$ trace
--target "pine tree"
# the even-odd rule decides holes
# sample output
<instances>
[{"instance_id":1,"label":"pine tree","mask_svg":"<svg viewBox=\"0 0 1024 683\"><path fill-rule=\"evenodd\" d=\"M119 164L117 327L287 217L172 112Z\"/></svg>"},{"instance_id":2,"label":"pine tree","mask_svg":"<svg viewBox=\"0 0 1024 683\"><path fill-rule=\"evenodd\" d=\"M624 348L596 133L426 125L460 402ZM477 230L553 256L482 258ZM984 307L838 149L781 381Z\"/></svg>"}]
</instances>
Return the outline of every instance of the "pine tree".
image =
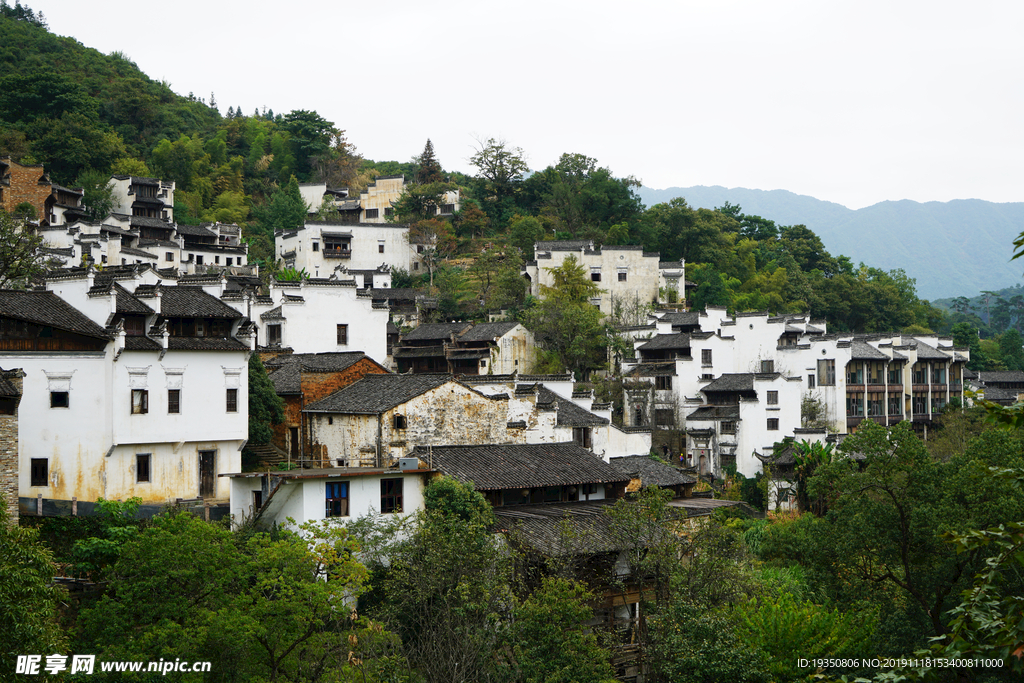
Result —
<instances>
[{"instance_id":1,"label":"pine tree","mask_svg":"<svg viewBox=\"0 0 1024 683\"><path fill-rule=\"evenodd\" d=\"M419 166L416 175L416 181L421 184L443 181L442 169L434 154L434 150L431 140L428 138L424 149L418 160Z\"/></svg>"}]
</instances>

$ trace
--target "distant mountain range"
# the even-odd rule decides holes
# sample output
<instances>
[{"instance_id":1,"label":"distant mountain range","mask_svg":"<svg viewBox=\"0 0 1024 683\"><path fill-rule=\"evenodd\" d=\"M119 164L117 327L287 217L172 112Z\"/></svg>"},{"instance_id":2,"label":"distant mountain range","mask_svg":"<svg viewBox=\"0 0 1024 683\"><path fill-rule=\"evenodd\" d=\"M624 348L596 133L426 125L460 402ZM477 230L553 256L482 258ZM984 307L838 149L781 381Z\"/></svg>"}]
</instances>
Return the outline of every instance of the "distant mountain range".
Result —
<instances>
[{"instance_id":1,"label":"distant mountain range","mask_svg":"<svg viewBox=\"0 0 1024 683\"><path fill-rule=\"evenodd\" d=\"M659 190L641 187L638 193L648 207L681 196L694 208L716 208L728 202L742 207L742 213L770 219L781 225L803 224L817 233L831 254L848 256L853 262L889 270L902 268L917 281L918 296L927 299L962 296L972 297L984 290L997 290L1016 285L1022 281L1024 262L1010 262L1013 241L1024 229L1024 203L995 203L975 199L920 203L908 200L887 201L856 210L789 191L697 186Z\"/></svg>"}]
</instances>

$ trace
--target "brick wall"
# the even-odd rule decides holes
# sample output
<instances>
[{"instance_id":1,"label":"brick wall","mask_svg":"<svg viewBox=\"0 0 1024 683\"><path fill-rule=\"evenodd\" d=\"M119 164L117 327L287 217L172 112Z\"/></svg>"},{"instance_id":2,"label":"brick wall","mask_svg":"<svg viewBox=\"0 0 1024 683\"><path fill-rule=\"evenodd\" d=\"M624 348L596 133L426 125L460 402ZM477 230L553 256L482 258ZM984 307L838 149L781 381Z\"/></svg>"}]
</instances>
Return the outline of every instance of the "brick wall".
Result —
<instances>
[{"instance_id":1,"label":"brick wall","mask_svg":"<svg viewBox=\"0 0 1024 683\"><path fill-rule=\"evenodd\" d=\"M45 179L43 166L23 166L7 158L0 159L0 175L4 175L4 183L2 187L2 199L0 205L6 212L12 212L21 202L29 202L36 210L36 218L41 220L47 218L45 203L51 192L51 183Z\"/></svg>"},{"instance_id":2,"label":"brick wall","mask_svg":"<svg viewBox=\"0 0 1024 683\"><path fill-rule=\"evenodd\" d=\"M0 414L0 494L4 499L13 525L18 523L19 464L18 443L18 411L16 408L13 415ZM0 371L0 376L15 387L19 401L22 390L24 373L18 369L11 371Z\"/></svg>"},{"instance_id":3,"label":"brick wall","mask_svg":"<svg viewBox=\"0 0 1024 683\"><path fill-rule=\"evenodd\" d=\"M285 396L285 421L281 424L272 426L273 435L272 443L283 451L288 452L288 434L291 427L300 427L302 407L317 401L357 381L367 374L383 374L389 372L370 358L363 358L344 370L336 372L314 372L302 371L301 376L301 389L304 396ZM309 455L309 439L303 436L305 443L303 452Z\"/></svg>"}]
</instances>

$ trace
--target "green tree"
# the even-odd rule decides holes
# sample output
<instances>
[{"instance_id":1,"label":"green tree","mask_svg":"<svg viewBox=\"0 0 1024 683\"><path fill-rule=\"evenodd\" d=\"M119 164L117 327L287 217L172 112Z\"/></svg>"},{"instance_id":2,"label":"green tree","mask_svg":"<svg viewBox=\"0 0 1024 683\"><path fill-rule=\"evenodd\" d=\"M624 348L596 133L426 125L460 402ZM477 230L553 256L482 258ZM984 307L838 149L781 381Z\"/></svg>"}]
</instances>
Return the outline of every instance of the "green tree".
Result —
<instances>
[{"instance_id":1,"label":"green tree","mask_svg":"<svg viewBox=\"0 0 1024 683\"><path fill-rule=\"evenodd\" d=\"M418 221L410 225L409 236L410 243L417 245L417 256L427 267L430 279L430 286L433 287L434 274L439 265L454 253L457 246L457 242L451 223L440 218L432 218ZM418 247L423 247L421 252Z\"/></svg>"},{"instance_id":2,"label":"green tree","mask_svg":"<svg viewBox=\"0 0 1024 683\"><path fill-rule=\"evenodd\" d=\"M526 312L527 325L534 333L539 344L555 355L563 368L577 373L577 377L586 380L592 371L604 365L607 336L602 320L603 315L597 307L590 303L591 298L599 296L601 290L590 279L584 268L573 256L569 256L557 268L549 268L553 281L553 286L542 285L542 300L533 308Z\"/></svg>"},{"instance_id":3,"label":"green tree","mask_svg":"<svg viewBox=\"0 0 1024 683\"><path fill-rule=\"evenodd\" d=\"M529 170L524 151L518 147L512 147L503 139L490 138L485 142L481 142L479 147L469 160L478 170L477 176L486 181L488 191L499 199L511 196L522 181L525 173Z\"/></svg>"},{"instance_id":4,"label":"green tree","mask_svg":"<svg viewBox=\"0 0 1024 683\"><path fill-rule=\"evenodd\" d=\"M324 524L306 524L296 533L280 530L272 534L242 530L234 534L179 510L161 516L123 548L121 557L110 574L107 590L99 602L81 612L82 636L78 645L107 659L182 659L211 661L210 681L271 680L316 681L348 680L355 666L350 657L355 626L346 605L361 593L367 570L355 560L356 544L343 526Z\"/></svg>"},{"instance_id":5,"label":"green tree","mask_svg":"<svg viewBox=\"0 0 1024 683\"><path fill-rule=\"evenodd\" d=\"M293 175L284 187L278 188L267 205L253 207L252 211L256 220L254 225L249 226L249 236L254 258L269 262L274 262L274 231L294 229L303 225L307 217L309 208L302 199L299 189L297 178Z\"/></svg>"},{"instance_id":6,"label":"green tree","mask_svg":"<svg viewBox=\"0 0 1024 683\"><path fill-rule=\"evenodd\" d=\"M5 499L0 495L0 626L0 663L5 679L15 671L16 655L61 653L66 651L67 642L58 620L58 606L66 600L66 592L52 584L56 569L52 554L38 541L38 532L34 529L20 527L11 520Z\"/></svg>"},{"instance_id":7,"label":"green tree","mask_svg":"<svg viewBox=\"0 0 1024 683\"><path fill-rule=\"evenodd\" d=\"M23 288L31 278L43 273L47 268L49 259L39 250L43 245L43 238L34 232L31 226L0 209L0 288Z\"/></svg>"},{"instance_id":8,"label":"green tree","mask_svg":"<svg viewBox=\"0 0 1024 683\"><path fill-rule=\"evenodd\" d=\"M277 394L258 355L254 353L249 358L248 383L249 443L253 445L260 445L269 443L273 437L271 425L283 423L284 417L284 407L283 400Z\"/></svg>"},{"instance_id":9,"label":"green tree","mask_svg":"<svg viewBox=\"0 0 1024 683\"><path fill-rule=\"evenodd\" d=\"M333 141L339 132L334 128L334 124L321 117L316 111L296 110L285 115L280 126L289 133L288 144L294 156L294 173L304 181L309 181L315 160L330 153Z\"/></svg>"},{"instance_id":10,"label":"green tree","mask_svg":"<svg viewBox=\"0 0 1024 683\"><path fill-rule=\"evenodd\" d=\"M496 542L487 525L492 515L485 500L465 484L443 481L430 483L425 492L427 509L415 517L410 535L400 537L390 545L388 565L373 566L379 602L372 610L401 637L403 651L411 664L420 672L428 683L457 683L492 680L499 668L498 654L508 623L508 611L512 603L510 558L506 549Z\"/></svg>"},{"instance_id":11,"label":"green tree","mask_svg":"<svg viewBox=\"0 0 1024 683\"><path fill-rule=\"evenodd\" d=\"M417 159L418 166L415 179L418 184L426 184L440 182L444 181L441 165L437 160L434 153L434 148L430 139L428 138L423 151Z\"/></svg>"},{"instance_id":12,"label":"green tree","mask_svg":"<svg viewBox=\"0 0 1024 683\"><path fill-rule=\"evenodd\" d=\"M595 597L583 584L566 578L548 577L515 611L514 627L511 633L514 653L520 677L526 683L601 683L615 680L609 661L610 653L598 644L596 634L585 626L593 618L593 610L586 604Z\"/></svg>"},{"instance_id":13,"label":"green tree","mask_svg":"<svg viewBox=\"0 0 1024 683\"><path fill-rule=\"evenodd\" d=\"M525 259L533 259L535 242L543 240L545 230L539 220L531 216L516 216L509 225L509 243L520 249Z\"/></svg>"}]
</instances>

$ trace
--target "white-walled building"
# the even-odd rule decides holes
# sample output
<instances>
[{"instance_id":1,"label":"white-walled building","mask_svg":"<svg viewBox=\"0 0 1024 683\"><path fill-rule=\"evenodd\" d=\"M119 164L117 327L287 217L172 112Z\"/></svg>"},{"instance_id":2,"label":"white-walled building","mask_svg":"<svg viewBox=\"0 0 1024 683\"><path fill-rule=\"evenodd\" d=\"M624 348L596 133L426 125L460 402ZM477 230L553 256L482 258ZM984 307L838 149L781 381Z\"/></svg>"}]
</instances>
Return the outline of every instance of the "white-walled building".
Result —
<instances>
[{"instance_id":1,"label":"white-walled building","mask_svg":"<svg viewBox=\"0 0 1024 683\"><path fill-rule=\"evenodd\" d=\"M962 371L968 357L967 349L953 349L950 339L929 335L827 333L825 323L800 316L771 316L763 312L731 316L723 309L709 307L705 313L656 312L653 329L644 328L634 341L636 358L623 362L626 425L648 425L682 435L682 446L694 465L716 474L733 464L747 477L761 470L758 455L770 453L774 445L800 429L825 427L832 434L850 434L866 418L889 426L907 418L925 438L932 423L948 402L963 399Z\"/></svg>"},{"instance_id":2,"label":"white-walled building","mask_svg":"<svg viewBox=\"0 0 1024 683\"><path fill-rule=\"evenodd\" d=\"M120 175L111 176L110 184L112 188L113 212L131 216L152 218L173 222L175 182L143 177Z\"/></svg>"},{"instance_id":3,"label":"white-walled building","mask_svg":"<svg viewBox=\"0 0 1024 683\"><path fill-rule=\"evenodd\" d=\"M20 496L62 500L141 497L144 503L169 503L178 498L227 499L228 485L217 481L216 474L240 470L240 452L248 435L247 360L252 347L251 331L238 313L196 288L166 288L125 280L136 289L132 292L110 277L96 284L95 273L75 273L48 281L49 291L18 292L0 291L0 355L5 363L23 368L26 372L19 424Z\"/></svg>"},{"instance_id":4,"label":"white-walled building","mask_svg":"<svg viewBox=\"0 0 1024 683\"><path fill-rule=\"evenodd\" d=\"M646 313L646 308L668 298L668 290L674 290L677 302L685 300L685 267L683 262L660 262L658 252L644 252L642 246L631 245L595 247L593 240L574 240L570 241L544 241L535 243L535 260L525 263L523 274L529 282L529 294L542 299L544 286L551 287L554 283L550 270L561 267L566 259L572 256L586 271L591 281L601 289L600 297L592 301L606 315L627 319Z\"/></svg>"},{"instance_id":5,"label":"white-walled building","mask_svg":"<svg viewBox=\"0 0 1024 683\"><path fill-rule=\"evenodd\" d=\"M222 474L230 483L230 514L235 528L249 520L265 526L277 525L292 528L291 518L297 526L309 521L336 520L342 524L370 515L407 515L423 509L424 501L423 491L433 471L422 468L413 460L406 469L367 468L351 467L347 468L305 469L289 471Z\"/></svg>"},{"instance_id":6,"label":"white-walled building","mask_svg":"<svg viewBox=\"0 0 1024 683\"><path fill-rule=\"evenodd\" d=\"M254 296L240 292L221 294L222 300L250 319L256 327L259 347L289 348L296 353L362 351L379 363L385 364L387 360L387 326L390 314L386 303L375 302L369 290L357 289L355 279L308 278L296 281L271 281L266 295Z\"/></svg>"},{"instance_id":7,"label":"white-walled building","mask_svg":"<svg viewBox=\"0 0 1024 683\"><path fill-rule=\"evenodd\" d=\"M275 232L275 256L287 267L305 271L312 278L326 278L336 273L347 273L351 271L375 271L383 266L388 269L379 281L375 278L372 287L390 287L389 269L399 268L412 272L420 271L422 267L414 246L409 245L409 226L402 224L378 223L325 223L309 222L299 229Z\"/></svg>"}]
</instances>

